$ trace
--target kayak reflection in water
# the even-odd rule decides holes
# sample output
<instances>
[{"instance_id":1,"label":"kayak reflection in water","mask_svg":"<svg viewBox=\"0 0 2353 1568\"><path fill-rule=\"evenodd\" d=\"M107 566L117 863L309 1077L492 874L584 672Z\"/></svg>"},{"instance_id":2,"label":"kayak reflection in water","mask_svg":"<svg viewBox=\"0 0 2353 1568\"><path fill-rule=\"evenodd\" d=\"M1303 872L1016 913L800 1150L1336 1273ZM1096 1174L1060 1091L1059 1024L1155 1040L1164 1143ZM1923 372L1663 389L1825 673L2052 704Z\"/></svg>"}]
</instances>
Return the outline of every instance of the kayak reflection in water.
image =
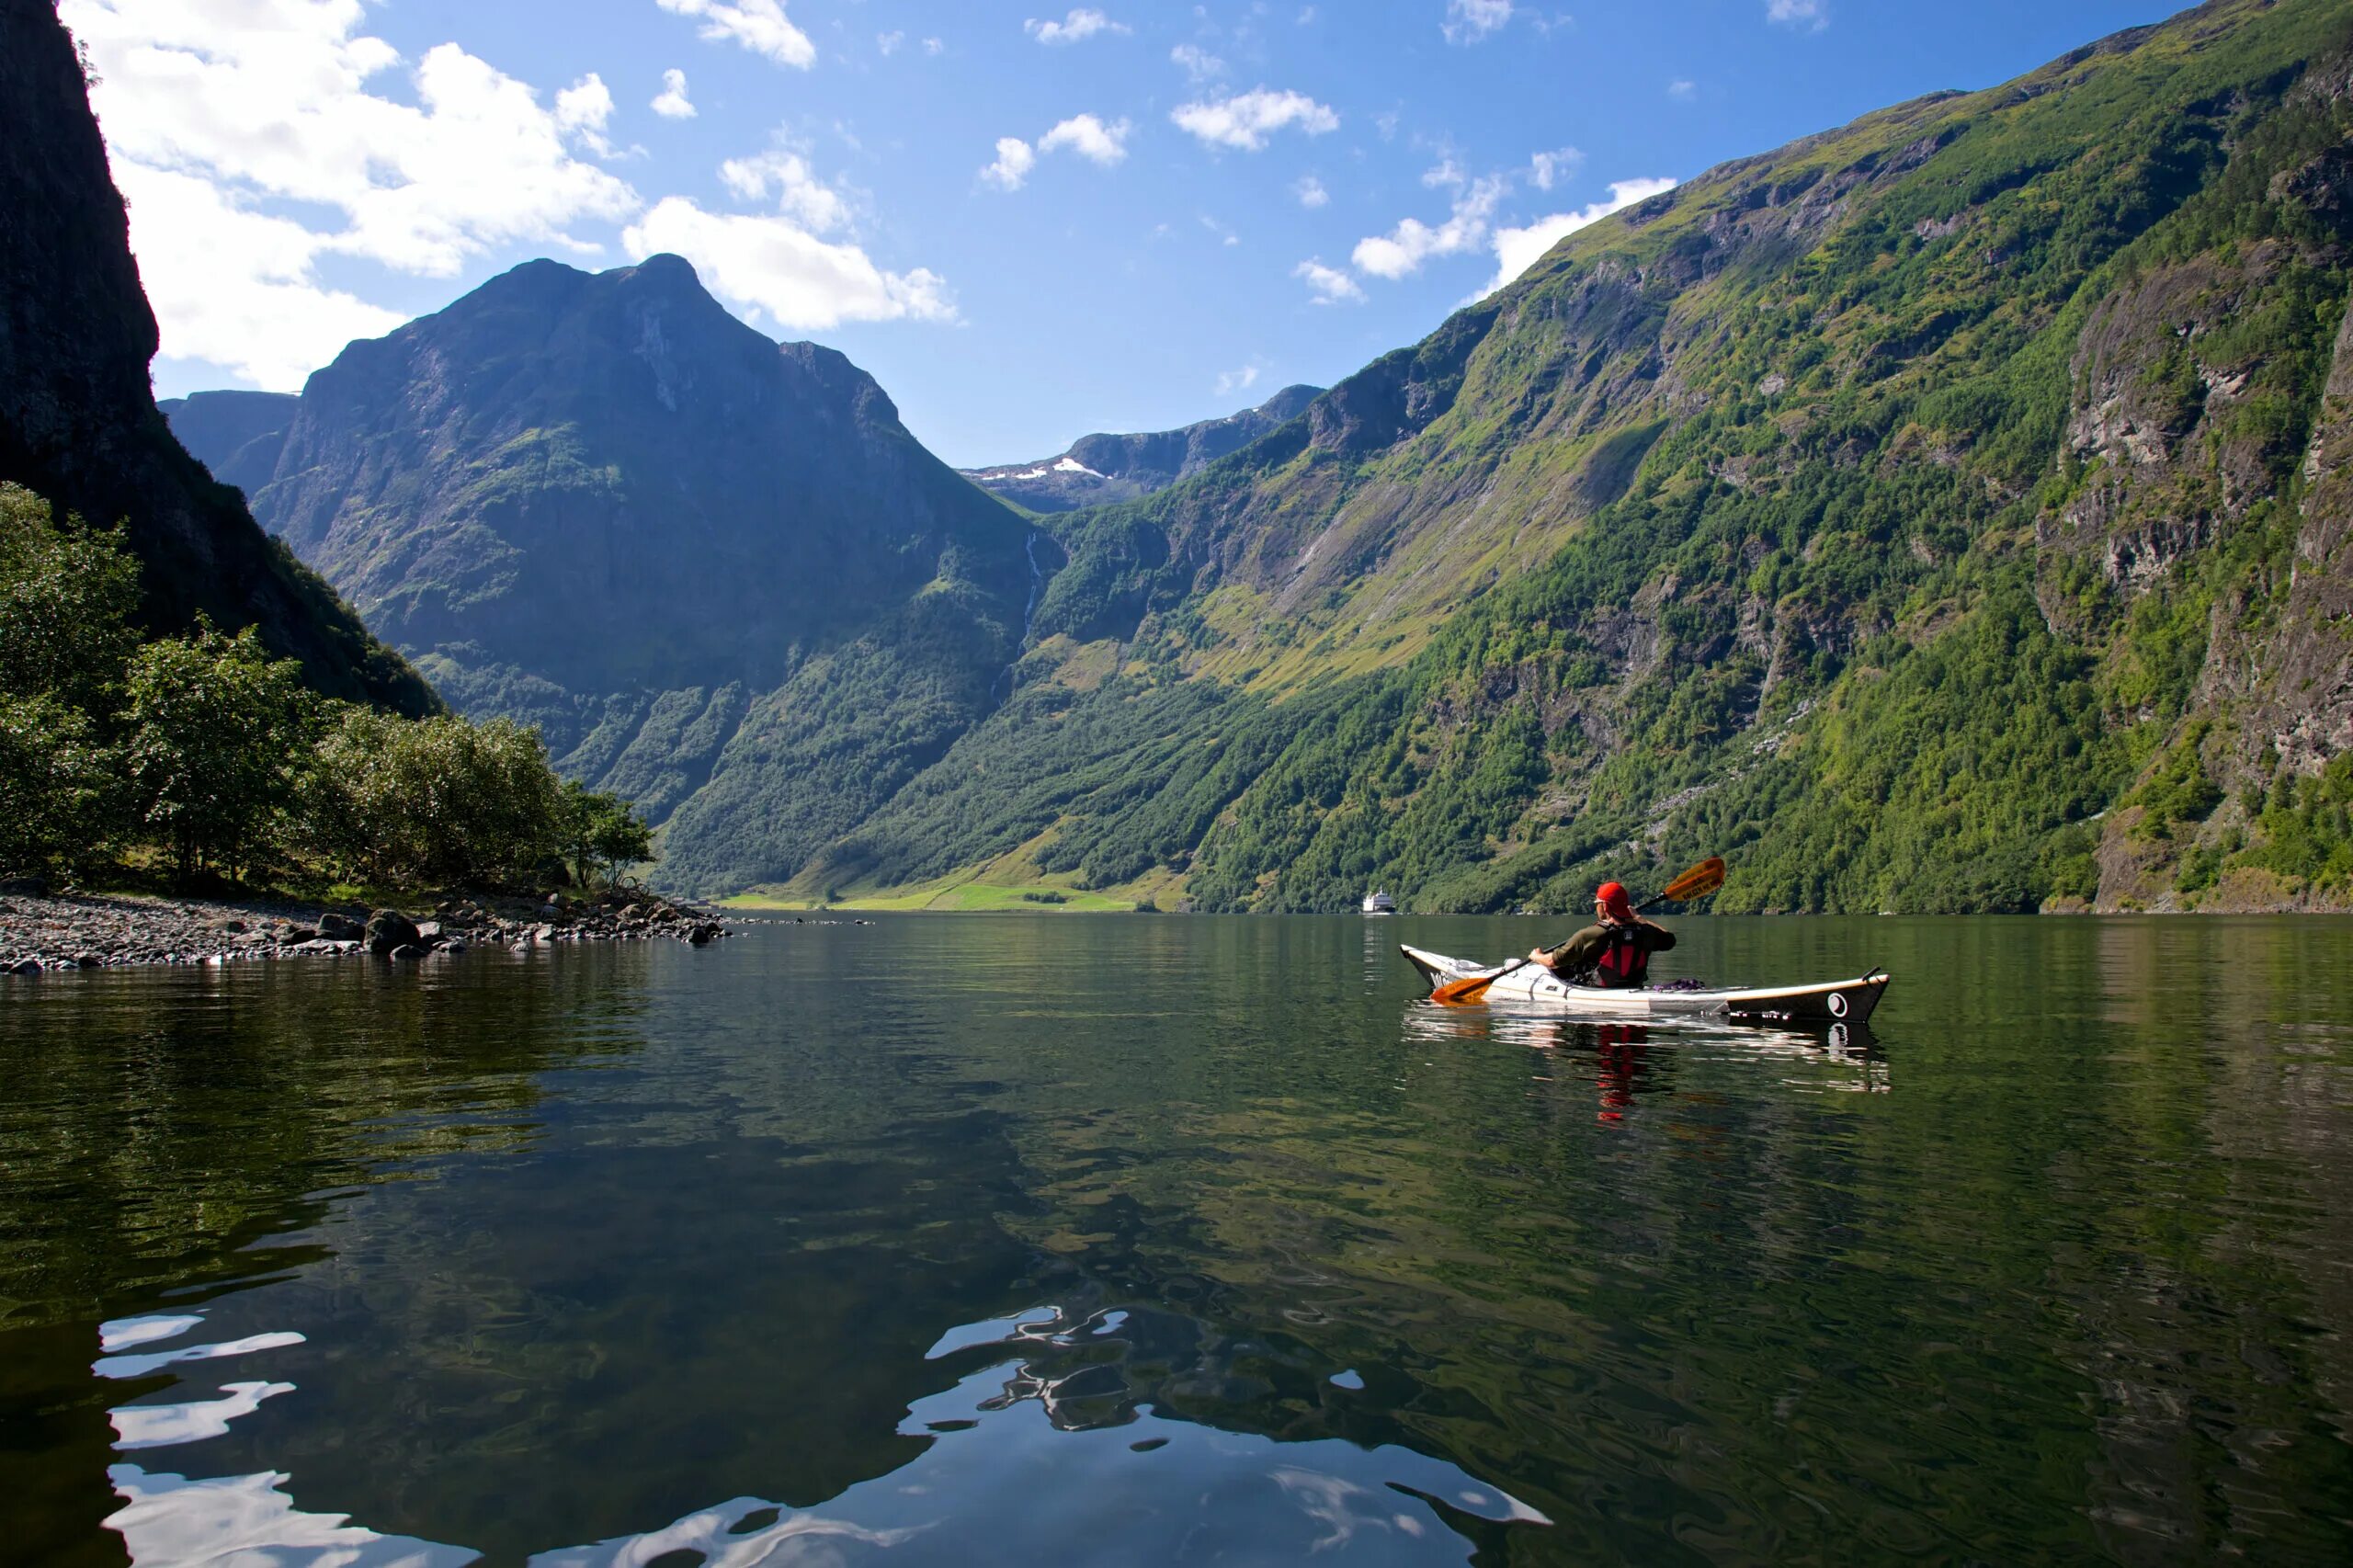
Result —
<instances>
[{"instance_id":1,"label":"kayak reflection in water","mask_svg":"<svg viewBox=\"0 0 2353 1568\"><path fill-rule=\"evenodd\" d=\"M1637 915L1622 884L1614 881L1602 883L1595 894L1597 923L1580 930L1557 948L1531 949L1529 960L1545 965L1563 982L1611 989L1639 987L1644 984L1650 955L1676 947L1676 935Z\"/></svg>"},{"instance_id":2,"label":"kayak reflection in water","mask_svg":"<svg viewBox=\"0 0 2353 1568\"><path fill-rule=\"evenodd\" d=\"M1605 1122L1621 1121L1648 1074L1648 1034L1642 1027L1630 1025L1604 1025L1596 1029L1600 1107L1596 1119Z\"/></svg>"},{"instance_id":3,"label":"kayak reflection in water","mask_svg":"<svg viewBox=\"0 0 2353 1568\"><path fill-rule=\"evenodd\" d=\"M1651 1029L1633 1023L1574 1024L1550 1021L1524 1040L1527 1044L1554 1054L1558 1069L1547 1078L1564 1086L1591 1085L1599 1096L1596 1119L1606 1124L1623 1122L1638 1097L1669 1089L1653 1049ZM1572 1064L1581 1062L1592 1062L1591 1077Z\"/></svg>"}]
</instances>

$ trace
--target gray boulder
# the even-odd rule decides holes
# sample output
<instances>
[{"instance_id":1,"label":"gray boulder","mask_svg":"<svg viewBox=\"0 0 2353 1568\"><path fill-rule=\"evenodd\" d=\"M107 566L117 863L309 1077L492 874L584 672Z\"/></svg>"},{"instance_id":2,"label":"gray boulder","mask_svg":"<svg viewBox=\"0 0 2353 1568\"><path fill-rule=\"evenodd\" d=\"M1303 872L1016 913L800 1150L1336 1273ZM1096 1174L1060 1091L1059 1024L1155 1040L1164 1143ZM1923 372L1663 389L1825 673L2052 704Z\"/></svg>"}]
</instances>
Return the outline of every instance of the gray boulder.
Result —
<instances>
[{"instance_id":1,"label":"gray boulder","mask_svg":"<svg viewBox=\"0 0 2353 1568\"><path fill-rule=\"evenodd\" d=\"M358 940L364 937L364 927L361 922L341 914L330 912L322 914L316 924L317 936L331 940Z\"/></svg>"},{"instance_id":2,"label":"gray boulder","mask_svg":"<svg viewBox=\"0 0 2353 1568\"><path fill-rule=\"evenodd\" d=\"M420 936L416 926L398 911L380 908L370 915L364 928L364 939L369 950L380 957L391 955L396 949L419 945Z\"/></svg>"}]
</instances>

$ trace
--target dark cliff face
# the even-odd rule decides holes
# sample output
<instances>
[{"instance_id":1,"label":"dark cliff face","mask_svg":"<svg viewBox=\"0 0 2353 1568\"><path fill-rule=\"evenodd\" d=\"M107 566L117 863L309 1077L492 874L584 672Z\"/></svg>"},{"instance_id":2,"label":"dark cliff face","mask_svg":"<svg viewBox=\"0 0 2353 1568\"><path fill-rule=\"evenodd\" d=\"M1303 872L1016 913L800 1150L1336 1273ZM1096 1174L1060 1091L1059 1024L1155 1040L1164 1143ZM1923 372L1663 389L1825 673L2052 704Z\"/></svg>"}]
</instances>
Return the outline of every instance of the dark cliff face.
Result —
<instances>
[{"instance_id":1,"label":"dark cliff face","mask_svg":"<svg viewBox=\"0 0 2353 1568\"><path fill-rule=\"evenodd\" d=\"M157 330L129 249L126 210L113 186L71 39L45 0L0 0L0 478L17 482L96 522L126 521L129 541L142 562L145 619L158 631L184 630L200 611L229 629L256 623L273 651L301 659L311 683L328 694L421 712L436 706L432 693L412 669L373 640L327 587L261 533L233 490L216 483L176 442L153 400L147 369L157 347Z\"/></svg>"},{"instance_id":2,"label":"dark cliff face","mask_svg":"<svg viewBox=\"0 0 2353 1568\"><path fill-rule=\"evenodd\" d=\"M728 315L679 257L657 256L638 266L592 275L548 260L523 265L381 339L355 343L310 382L279 435L215 420L257 515L428 672L460 711L537 722L566 772L635 799L664 829L663 871L679 884L722 892L790 874L818 846L858 821L993 706L998 676L1016 654L1040 562L1021 517L958 476L915 441L876 381L837 352L809 343L779 345ZM244 466L273 442L273 471L256 479Z\"/></svg>"},{"instance_id":3,"label":"dark cliff face","mask_svg":"<svg viewBox=\"0 0 2353 1568\"><path fill-rule=\"evenodd\" d=\"M1293 384L1254 408L1165 432L1087 435L1057 458L961 472L987 490L1039 513L1051 513L1142 497L1190 477L1218 460L1245 447L1298 416L1321 394L1321 388Z\"/></svg>"}]
</instances>

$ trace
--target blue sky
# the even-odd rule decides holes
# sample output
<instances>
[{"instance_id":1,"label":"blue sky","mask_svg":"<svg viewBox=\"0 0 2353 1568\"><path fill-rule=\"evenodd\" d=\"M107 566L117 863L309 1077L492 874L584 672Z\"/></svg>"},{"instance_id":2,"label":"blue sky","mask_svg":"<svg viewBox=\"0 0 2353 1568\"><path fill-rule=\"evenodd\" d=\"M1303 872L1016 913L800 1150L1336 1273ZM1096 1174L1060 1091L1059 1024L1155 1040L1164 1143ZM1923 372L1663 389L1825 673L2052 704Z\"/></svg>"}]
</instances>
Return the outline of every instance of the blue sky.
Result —
<instances>
[{"instance_id":1,"label":"blue sky","mask_svg":"<svg viewBox=\"0 0 2353 1568\"><path fill-rule=\"evenodd\" d=\"M437 308L516 262L542 255L600 269L655 248L682 250L731 308L771 335L835 345L876 376L933 450L962 466L1048 456L1091 429L1159 429L1232 411L1295 381L1325 384L1427 332L1575 222L1670 181L1932 89L1984 87L2169 7L2123 0L1667 0L1563 6L1495 0L1211 0L1199 6L1112 0L1084 7L928 0L66 0L61 12L91 49L97 102L164 335L157 395L235 385L291 389L348 341Z\"/></svg>"}]
</instances>

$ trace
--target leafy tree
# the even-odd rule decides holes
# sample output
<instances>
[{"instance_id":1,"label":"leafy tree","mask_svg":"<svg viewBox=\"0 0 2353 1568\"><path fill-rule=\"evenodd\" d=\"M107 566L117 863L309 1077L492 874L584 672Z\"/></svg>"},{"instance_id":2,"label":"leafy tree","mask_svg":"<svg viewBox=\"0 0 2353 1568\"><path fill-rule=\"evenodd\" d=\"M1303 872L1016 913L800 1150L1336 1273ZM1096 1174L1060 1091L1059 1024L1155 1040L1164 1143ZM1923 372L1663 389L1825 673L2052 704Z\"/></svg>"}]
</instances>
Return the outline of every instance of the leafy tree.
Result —
<instances>
[{"instance_id":1,"label":"leafy tree","mask_svg":"<svg viewBox=\"0 0 2353 1568\"><path fill-rule=\"evenodd\" d=\"M2353 888L2353 752L2334 757L2317 776L2299 778L2282 770L2273 780L2257 819L2262 843L2244 857L2244 863L2277 872L2322 893L2341 896Z\"/></svg>"},{"instance_id":2,"label":"leafy tree","mask_svg":"<svg viewBox=\"0 0 2353 1568\"><path fill-rule=\"evenodd\" d=\"M252 628L228 637L201 620L193 637L142 642L131 619L139 604L139 566L116 532L55 520L49 503L19 486L0 483L0 869L28 869L84 858L117 836L159 841L184 883L206 868L239 874L257 857L301 846L376 880L491 881L527 877L567 853L585 874L646 858L651 835L622 801L561 786L536 733L505 722L478 726L449 716L416 722L340 704L330 723L294 661L267 659Z\"/></svg>"},{"instance_id":3,"label":"leafy tree","mask_svg":"<svg viewBox=\"0 0 2353 1568\"><path fill-rule=\"evenodd\" d=\"M313 724L316 699L304 687L298 661L267 659L253 627L228 637L200 619L195 637L147 642L132 656L125 683L125 774L136 823L154 834L171 853L176 871L184 883L207 865L234 873L244 867L293 799L297 771Z\"/></svg>"},{"instance_id":4,"label":"leafy tree","mask_svg":"<svg viewBox=\"0 0 2353 1568\"><path fill-rule=\"evenodd\" d=\"M139 602L138 566L115 530L90 529L75 516L57 525L48 501L16 484L0 483L0 694L20 697L45 696L95 717L105 713L139 638L129 621Z\"/></svg>"},{"instance_id":5,"label":"leafy tree","mask_svg":"<svg viewBox=\"0 0 2353 1568\"><path fill-rule=\"evenodd\" d=\"M95 742L89 716L46 696L0 695L0 871L35 871L61 859L71 861L85 858L107 838L119 795L109 751Z\"/></svg>"},{"instance_id":6,"label":"leafy tree","mask_svg":"<svg viewBox=\"0 0 2353 1568\"><path fill-rule=\"evenodd\" d=\"M439 884L494 884L529 878L567 847L563 791L537 731L500 720L479 725L449 715L408 722L370 710L347 707L320 744L301 807L307 845L351 872L374 880Z\"/></svg>"},{"instance_id":7,"label":"leafy tree","mask_svg":"<svg viewBox=\"0 0 2353 1568\"><path fill-rule=\"evenodd\" d=\"M47 501L20 486L0 483L0 869L27 870L85 857L108 836L119 796L105 737L136 636L128 620L138 601L137 565L113 532L89 529L75 517L59 526Z\"/></svg>"},{"instance_id":8,"label":"leafy tree","mask_svg":"<svg viewBox=\"0 0 2353 1568\"><path fill-rule=\"evenodd\" d=\"M621 867L652 858L651 828L636 816L629 802L615 795L591 791L576 781L566 781L563 791L561 826L565 842L564 852L578 885L588 888L600 877L608 883L617 877Z\"/></svg>"}]
</instances>

